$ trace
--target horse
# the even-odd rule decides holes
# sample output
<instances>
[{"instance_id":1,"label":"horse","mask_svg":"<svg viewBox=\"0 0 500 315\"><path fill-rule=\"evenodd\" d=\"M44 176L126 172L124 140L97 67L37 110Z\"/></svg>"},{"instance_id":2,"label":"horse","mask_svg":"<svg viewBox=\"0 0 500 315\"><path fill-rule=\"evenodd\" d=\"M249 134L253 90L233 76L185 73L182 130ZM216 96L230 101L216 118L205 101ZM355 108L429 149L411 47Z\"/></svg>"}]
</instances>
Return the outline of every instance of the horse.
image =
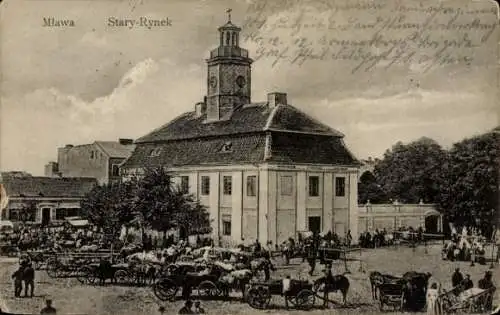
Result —
<instances>
[{"instance_id":1,"label":"horse","mask_svg":"<svg viewBox=\"0 0 500 315\"><path fill-rule=\"evenodd\" d=\"M260 271L264 271L265 275L265 281L269 280L270 276L270 270L275 271L275 269L273 265L269 259L268 258L260 257L262 258L257 258L250 261L250 269L255 276Z\"/></svg>"},{"instance_id":2,"label":"horse","mask_svg":"<svg viewBox=\"0 0 500 315\"><path fill-rule=\"evenodd\" d=\"M240 270L235 270L231 272L220 277L219 281L224 284L224 287L222 288L223 294L225 297L229 296L229 291L230 293L231 288L239 288L242 293L243 300L245 296L245 287L250 281L253 277L253 272L249 269L242 269Z\"/></svg>"},{"instance_id":3,"label":"horse","mask_svg":"<svg viewBox=\"0 0 500 315\"><path fill-rule=\"evenodd\" d=\"M107 279L111 279L112 283L116 283L116 279L114 275L115 271L110 261L106 260L101 260L97 269L97 277L99 280L99 285L104 285Z\"/></svg>"},{"instance_id":4,"label":"horse","mask_svg":"<svg viewBox=\"0 0 500 315\"><path fill-rule=\"evenodd\" d=\"M337 275L330 277L324 276L314 281L313 288L314 292L320 291L322 286L325 293L325 301L327 298L327 292L332 292L341 291L343 298L343 304L345 305L347 301L346 300L347 295L350 285L348 278L344 276L349 272L345 272L345 273Z\"/></svg>"}]
</instances>

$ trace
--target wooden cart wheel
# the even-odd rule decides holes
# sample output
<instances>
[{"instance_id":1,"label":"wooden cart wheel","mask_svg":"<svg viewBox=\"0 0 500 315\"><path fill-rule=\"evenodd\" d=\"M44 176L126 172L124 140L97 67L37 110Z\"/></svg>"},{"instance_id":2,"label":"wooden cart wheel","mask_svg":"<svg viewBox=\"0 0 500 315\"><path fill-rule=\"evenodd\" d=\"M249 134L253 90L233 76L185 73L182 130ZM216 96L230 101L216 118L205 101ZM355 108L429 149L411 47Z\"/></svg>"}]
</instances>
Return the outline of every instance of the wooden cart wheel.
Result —
<instances>
[{"instance_id":1,"label":"wooden cart wheel","mask_svg":"<svg viewBox=\"0 0 500 315\"><path fill-rule=\"evenodd\" d=\"M207 281L202 281L198 287L198 294L203 297L212 298L218 296L219 292L218 288L217 288L216 284L211 281L205 280Z\"/></svg>"},{"instance_id":2,"label":"wooden cart wheel","mask_svg":"<svg viewBox=\"0 0 500 315\"><path fill-rule=\"evenodd\" d=\"M88 284L89 282L89 275L93 273L92 269L91 268L87 266L82 266L77 272L77 278L80 283L84 284Z\"/></svg>"},{"instance_id":3,"label":"wooden cart wheel","mask_svg":"<svg viewBox=\"0 0 500 315\"><path fill-rule=\"evenodd\" d=\"M256 309L265 309L268 307L271 297L271 295L269 289L265 286L254 286L249 289L247 293L247 298L248 304L252 307Z\"/></svg>"},{"instance_id":4,"label":"wooden cart wheel","mask_svg":"<svg viewBox=\"0 0 500 315\"><path fill-rule=\"evenodd\" d=\"M57 278L59 274L58 270L59 268L57 262L52 262L47 265L47 273L49 277L53 278Z\"/></svg>"},{"instance_id":5,"label":"wooden cart wheel","mask_svg":"<svg viewBox=\"0 0 500 315\"><path fill-rule=\"evenodd\" d=\"M161 300L161 301L165 301L172 300L176 295L179 288L178 287L172 280L168 279L165 278L160 280L153 285L153 292L157 298Z\"/></svg>"},{"instance_id":6,"label":"wooden cart wheel","mask_svg":"<svg viewBox=\"0 0 500 315\"><path fill-rule=\"evenodd\" d=\"M114 273L114 277L118 284L128 284L130 280L130 276L128 272L125 270L118 270Z\"/></svg>"},{"instance_id":7,"label":"wooden cart wheel","mask_svg":"<svg viewBox=\"0 0 500 315\"><path fill-rule=\"evenodd\" d=\"M313 308L315 303L315 297L316 297L314 292L308 289L304 289L299 292L295 298L296 303L295 303L297 308L304 310L309 310Z\"/></svg>"}]
</instances>

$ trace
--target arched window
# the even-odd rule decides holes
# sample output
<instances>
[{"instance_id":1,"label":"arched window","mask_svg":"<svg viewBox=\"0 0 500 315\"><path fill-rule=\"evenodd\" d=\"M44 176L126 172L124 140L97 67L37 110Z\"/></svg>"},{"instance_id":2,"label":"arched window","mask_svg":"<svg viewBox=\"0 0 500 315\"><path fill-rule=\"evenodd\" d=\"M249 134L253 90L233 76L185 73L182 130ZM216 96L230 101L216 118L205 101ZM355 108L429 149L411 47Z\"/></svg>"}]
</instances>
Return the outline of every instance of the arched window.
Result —
<instances>
[{"instance_id":1,"label":"arched window","mask_svg":"<svg viewBox=\"0 0 500 315\"><path fill-rule=\"evenodd\" d=\"M235 46L236 44L236 33L234 32L232 32L232 45Z\"/></svg>"},{"instance_id":2,"label":"arched window","mask_svg":"<svg viewBox=\"0 0 500 315\"><path fill-rule=\"evenodd\" d=\"M235 46L238 46L239 38L239 34L237 33L235 33L236 40L235 41Z\"/></svg>"},{"instance_id":3,"label":"arched window","mask_svg":"<svg viewBox=\"0 0 500 315\"><path fill-rule=\"evenodd\" d=\"M229 46L230 42L230 32L226 32L226 46Z\"/></svg>"}]
</instances>

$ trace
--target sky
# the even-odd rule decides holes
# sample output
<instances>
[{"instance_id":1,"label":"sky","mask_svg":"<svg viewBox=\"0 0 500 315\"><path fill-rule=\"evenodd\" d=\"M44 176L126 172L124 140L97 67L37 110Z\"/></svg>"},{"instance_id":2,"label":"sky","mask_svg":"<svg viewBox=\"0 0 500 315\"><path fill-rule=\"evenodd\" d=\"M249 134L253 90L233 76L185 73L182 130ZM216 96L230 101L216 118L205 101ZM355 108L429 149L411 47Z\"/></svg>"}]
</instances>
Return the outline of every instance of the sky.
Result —
<instances>
[{"instance_id":1,"label":"sky","mask_svg":"<svg viewBox=\"0 0 500 315\"><path fill-rule=\"evenodd\" d=\"M243 26L241 44L255 60L252 66L252 101L263 101L269 92L286 92L289 103L345 134L344 142L358 158L379 157L397 141L409 142L425 136L434 139L446 147L457 141L489 130L498 125L497 31L494 27L488 41L480 42L486 31L466 31L455 29L444 32L426 31L431 38L447 40L453 56L472 56L473 60L467 63L453 62L438 65L427 71L422 63L414 60L389 66L386 60L367 70L352 71L360 61L331 59L311 60L298 64L285 59L276 64L272 54L285 48L296 49L295 40L300 37L310 40L313 51L321 51L320 38L356 39L373 36L373 32L365 29L347 30L312 28L310 20L335 21L336 25L366 22L378 14L383 19L392 17L391 11L343 10L322 0L280 0L265 2L261 0L193 0L187 1L133 0L71 1L49 0L6 0L1 5L1 37L0 171L23 170L36 175L43 175L43 165L57 159L57 148L69 144L84 144L98 140L137 139L186 111L191 111L206 93L206 57L219 43L217 28L227 22L226 8L231 8L232 23ZM172 25L163 27L112 27L108 25L109 18L140 19L169 19ZM496 21L493 13L461 13L463 23L477 19L485 25ZM44 27L43 18L74 20L75 27ZM279 48L247 37L256 33L265 40L276 37L280 39ZM475 3L469 10L490 10L493 6L489 1ZM408 13L408 20L423 22L428 13ZM419 54L431 54L433 49L416 48L414 43L404 52L415 51ZM302 15L306 16L299 31L293 29L294 22ZM480 44L473 48L464 47L463 42L469 39ZM395 38L403 31L391 30L384 35ZM426 7L425 2L409 1L417 7ZM457 7L464 7L464 1L454 1ZM256 27L248 21L264 21ZM256 58L264 51L268 52L264 57ZM252 10L256 7L263 8L262 12ZM392 9L398 1L389 2ZM445 23L451 18L441 17Z\"/></svg>"}]
</instances>

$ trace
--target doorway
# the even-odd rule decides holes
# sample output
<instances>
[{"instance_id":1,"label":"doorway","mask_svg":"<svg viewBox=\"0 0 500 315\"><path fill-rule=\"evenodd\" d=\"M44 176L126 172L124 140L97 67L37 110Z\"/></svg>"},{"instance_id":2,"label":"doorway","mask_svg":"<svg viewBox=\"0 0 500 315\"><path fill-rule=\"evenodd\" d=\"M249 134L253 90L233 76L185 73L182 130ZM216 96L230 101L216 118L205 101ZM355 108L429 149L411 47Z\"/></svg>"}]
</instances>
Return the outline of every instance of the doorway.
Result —
<instances>
[{"instance_id":1,"label":"doorway","mask_svg":"<svg viewBox=\"0 0 500 315\"><path fill-rule=\"evenodd\" d=\"M438 233L439 228L438 227L438 219L439 217L435 215L433 215L425 217L425 229L426 233L431 233L433 234Z\"/></svg>"},{"instance_id":2,"label":"doorway","mask_svg":"<svg viewBox=\"0 0 500 315\"><path fill-rule=\"evenodd\" d=\"M43 208L42 211L42 222L41 222L43 226L45 226L49 224L50 220L51 209L49 208Z\"/></svg>"},{"instance_id":3,"label":"doorway","mask_svg":"<svg viewBox=\"0 0 500 315\"><path fill-rule=\"evenodd\" d=\"M320 233L321 231L321 217L319 216L310 216L312 217L308 217L309 229L309 231L314 232Z\"/></svg>"}]
</instances>

